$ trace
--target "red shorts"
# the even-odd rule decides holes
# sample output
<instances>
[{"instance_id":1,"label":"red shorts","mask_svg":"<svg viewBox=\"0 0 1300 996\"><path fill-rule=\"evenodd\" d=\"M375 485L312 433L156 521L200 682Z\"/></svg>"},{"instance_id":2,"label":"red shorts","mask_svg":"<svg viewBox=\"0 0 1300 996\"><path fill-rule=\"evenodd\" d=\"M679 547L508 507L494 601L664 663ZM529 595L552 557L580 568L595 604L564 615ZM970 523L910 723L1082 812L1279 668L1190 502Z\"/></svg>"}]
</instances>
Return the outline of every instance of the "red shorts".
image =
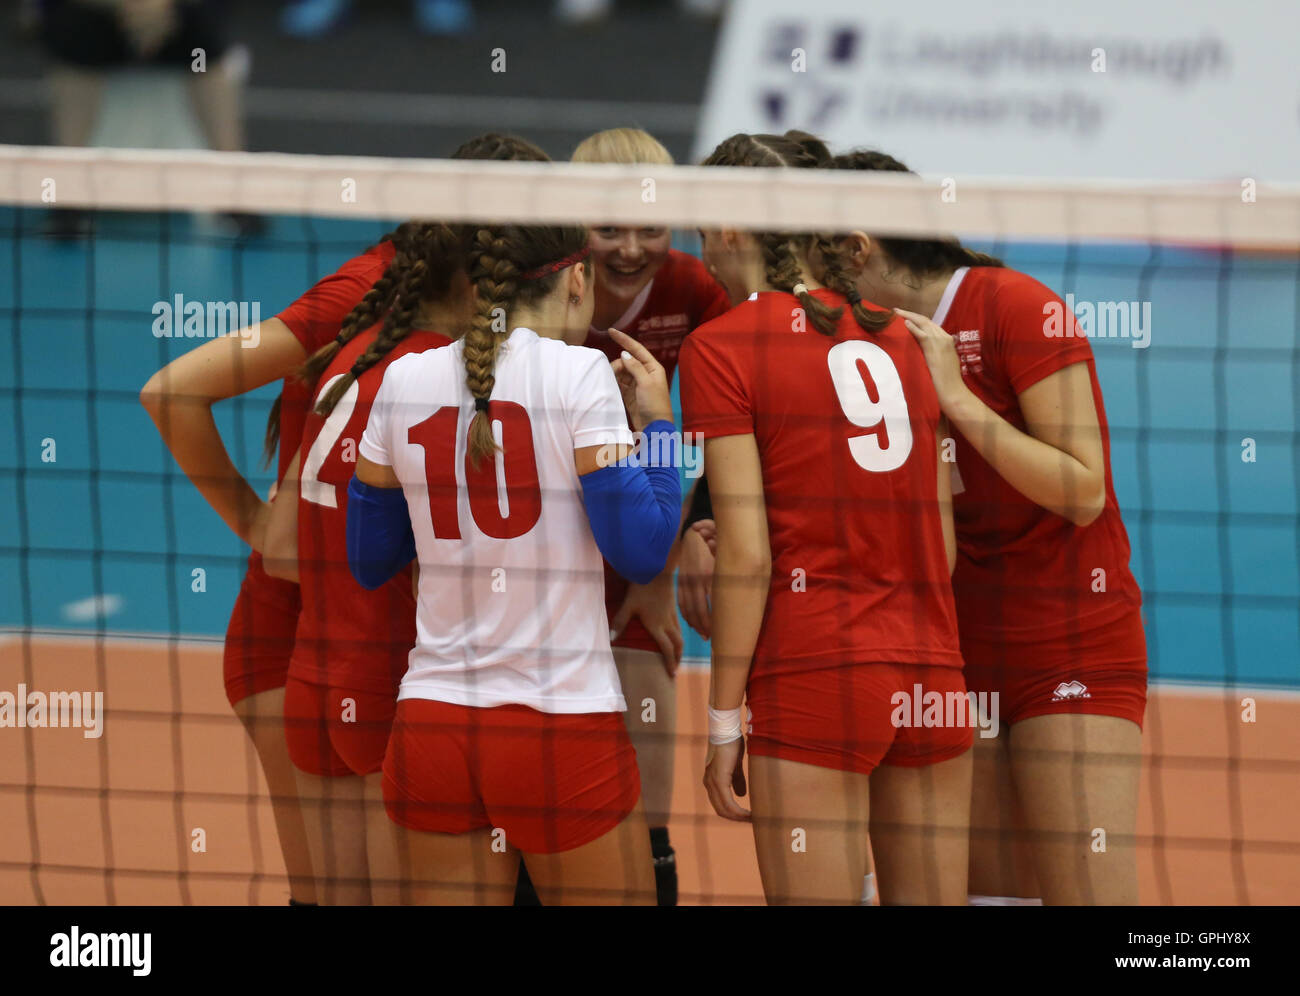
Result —
<instances>
[{"instance_id":1,"label":"red shorts","mask_svg":"<svg viewBox=\"0 0 1300 996\"><path fill-rule=\"evenodd\" d=\"M290 673L285 688L284 723L289 756L295 766L306 773L328 777L372 774L381 770L396 707L395 695L315 684Z\"/></svg>"},{"instance_id":2,"label":"red shorts","mask_svg":"<svg viewBox=\"0 0 1300 996\"><path fill-rule=\"evenodd\" d=\"M1054 714L1087 714L1121 717L1142 726L1147 694L1147 657L1145 635L1140 610L1136 610L1116 622L1080 634L1071 640L1057 639L1041 643L1012 643L962 639L967 687L978 692L997 693L1000 722L1007 725L1036 716Z\"/></svg>"},{"instance_id":3,"label":"red shorts","mask_svg":"<svg viewBox=\"0 0 1300 996\"><path fill-rule=\"evenodd\" d=\"M649 651L657 654L662 654L659 645L649 633L638 617L633 617L628 622L621 634L611 642L611 646ZM607 616L612 631L614 618L624 602L630 586L629 582L615 571L609 564L604 563L605 581L605 593Z\"/></svg>"},{"instance_id":4,"label":"red shorts","mask_svg":"<svg viewBox=\"0 0 1300 996\"><path fill-rule=\"evenodd\" d=\"M296 583L272 577L264 571L260 554L253 552L226 631L223 660L224 682L227 696L232 707L250 695L284 686L294 646L300 603L299 587Z\"/></svg>"},{"instance_id":5,"label":"red shorts","mask_svg":"<svg viewBox=\"0 0 1300 996\"><path fill-rule=\"evenodd\" d=\"M970 716L961 669L954 667L874 663L750 677L746 699L753 716L747 746L751 754L785 759L833 769L868 774L879 764L913 767L932 765L959 756L972 746L975 720ZM930 692L939 693L941 702L951 700L952 708L926 711Z\"/></svg>"},{"instance_id":6,"label":"red shorts","mask_svg":"<svg viewBox=\"0 0 1300 996\"><path fill-rule=\"evenodd\" d=\"M506 842L524 853L563 853L599 838L621 823L635 807L641 791L635 752L620 713L550 714L519 705L476 708L410 697L399 702L383 770L384 797L389 818L405 827L428 832L458 834L484 828L504 829Z\"/></svg>"}]
</instances>

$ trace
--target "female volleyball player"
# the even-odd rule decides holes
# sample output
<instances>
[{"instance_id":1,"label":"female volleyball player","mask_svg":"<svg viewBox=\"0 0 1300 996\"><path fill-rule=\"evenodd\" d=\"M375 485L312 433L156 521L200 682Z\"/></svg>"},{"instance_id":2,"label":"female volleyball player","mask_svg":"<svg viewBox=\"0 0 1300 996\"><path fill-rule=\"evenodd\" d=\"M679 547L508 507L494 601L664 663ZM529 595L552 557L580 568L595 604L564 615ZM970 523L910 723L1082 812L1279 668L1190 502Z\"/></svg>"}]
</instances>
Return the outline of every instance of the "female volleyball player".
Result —
<instances>
[{"instance_id":1,"label":"female volleyball player","mask_svg":"<svg viewBox=\"0 0 1300 996\"><path fill-rule=\"evenodd\" d=\"M621 574L643 584L661 571L676 533L681 501L667 383L662 367L633 338L611 333L626 351L617 363L634 426L649 437L633 462L626 460L632 438L614 374L603 353L571 345L586 336L593 308L585 228L502 226L478 231L469 259L478 308L464 337L451 347L404 357L389 366L366 428L348 507L348 547L353 571L367 587L383 583L419 553L418 636L402 686L384 769L384 801L400 835L396 852L409 857L412 898L419 903L509 902L515 888L521 854L544 902L654 903L654 886L635 753L619 713L624 708L604 617L602 553Z\"/></svg>"},{"instance_id":2,"label":"female volleyball player","mask_svg":"<svg viewBox=\"0 0 1300 996\"><path fill-rule=\"evenodd\" d=\"M637 755L654 859L660 906L677 905L676 863L668 828L673 779L676 720L675 676L683 645L673 588L673 560L671 556L665 570L646 586L628 582L606 565L606 607L613 638L614 657L625 697L632 705L624 715ZM613 326L645 345L671 383L682 341L696 327L728 310L728 296L695 256L672 249L669 228L600 225L590 230L591 266L595 281L595 306L586 344L616 360L622 349L608 331ZM672 156L654 137L639 129L619 128L595 133L575 147L573 162L672 165Z\"/></svg>"},{"instance_id":3,"label":"female volleyball player","mask_svg":"<svg viewBox=\"0 0 1300 996\"><path fill-rule=\"evenodd\" d=\"M879 238L856 231L842 243L862 295L902 313L925 354L943 410L955 429L958 491L954 504L960 555L953 579L968 687L998 695L1001 734L978 745L972 806L971 891L989 897L1041 897L1046 904L1129 904L1137 902L1135 841L1141 729L1146 698L1147 670L1140 592L1129 568L1129 544L1112 485L1106 417L1090 345L1058 295L1033 279L952 241ZM906 171L896 159L874 151L837 156L838 168ZM1105 832L1104 848L1096 847L1098 827Z\"/></svg>"},{"instance_id":4,"label":"female volleyball player","mask_svg":"<svg viewBox=\"0 0 1300 996\"><path fill-rule=\"evenodd\" d=\"M405 573L372 592L360 587L349 572L346 547L347 485L355 469L357 448L385 369L397 357L451 343L447 336L427 329L458 330L469 318L469 290L465 272L464 233L441 223L412 223L397 234L394 257L384 276L391 287L385 299L366 298L346 319L336 341L318 351L304 367L303 381L316 385L317 401L305 424L300 454L274 506L266 547L267 568L276 575L277 565L301 584L302 605L285 691L285 727L314 865L322 870L326 903L355 905L396 901L396 860L389 852L379 775L396 705L397 690L415 636L415 604L411 577ZM367 833L367 822L376 818L381 832Z\"/></svg>"},{"instance_id":5,"label":"female volleyball player","mask_svg":"<svg viewBox=\"0 0 1300 996\"><path fill-rule=\"evenodd\" d=\"M267 575L260 556L271 509L251 488L230 459L212 417L212 404L284 378L283 389L268 419L267 451L280 447L278 479L282 480L297 449L310 398L296 374L306 358L334 340L346 315L368 294L383 298L383 277L395 251L391 236L326 277L279 315L261 322L255 336L248 330L203 344L157 372L142 389L141 399L178 464L229 527L254 549L227 631L224 666L227 695L254 743L267 780L291 888L291 902L314 902L309 848L298 803L297 785L283 730L284 686L297 625L299 597L296 587ZM522 139L490 133L465 142L452 158L546 160L546 154Z\"/></svg>"},{"instance_id":6,"label":"female volleyball player","mask_svg":"<svg viewBox=\"0 0 1300 996\"><path fill-rule=\"evenodd\" d=\"M770 903L860 903L868 864L868 820L881 900L885 904L965 903L971 736L949 575L954 556L948 468L942 459L939 405L923 359L901 321L861 300L829 251L821 253L822 283L812 278L810 235L704 231L703 259L733 297L749 300L693 333L682 349L682 400L686 428L705 435L705 463L716 519L717 568L713 591L712 680L705 786L716 812L732 820L752 819L763 889ZM820 166L829 156L811 135L736 135L717 146L704 165L781 168ZM732 793L744 794L742 704L753 712L749 743L752 814L739 807Z\"/></svg>"}]
</instances>

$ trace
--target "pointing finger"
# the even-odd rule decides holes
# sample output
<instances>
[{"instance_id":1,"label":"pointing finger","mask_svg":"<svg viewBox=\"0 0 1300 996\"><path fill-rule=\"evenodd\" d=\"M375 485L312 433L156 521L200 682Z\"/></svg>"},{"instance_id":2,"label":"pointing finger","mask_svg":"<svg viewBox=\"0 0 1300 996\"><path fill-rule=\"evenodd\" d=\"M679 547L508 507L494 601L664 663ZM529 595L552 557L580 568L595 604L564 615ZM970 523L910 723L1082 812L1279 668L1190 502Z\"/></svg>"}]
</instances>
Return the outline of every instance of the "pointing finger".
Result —
<instances>
[{"instance_id":1,"label":"pointing finger","mask_svg":"<svg viewBox=\"0 0 1300 996\"><path fill-rule=\"evenodd\" d=\"M650 371L654 370L658 365L650 351L642 344L622 331L611 328L609 332L611 336L623 349L625 354L630 354Z\"/></svg>"}]
</instances>

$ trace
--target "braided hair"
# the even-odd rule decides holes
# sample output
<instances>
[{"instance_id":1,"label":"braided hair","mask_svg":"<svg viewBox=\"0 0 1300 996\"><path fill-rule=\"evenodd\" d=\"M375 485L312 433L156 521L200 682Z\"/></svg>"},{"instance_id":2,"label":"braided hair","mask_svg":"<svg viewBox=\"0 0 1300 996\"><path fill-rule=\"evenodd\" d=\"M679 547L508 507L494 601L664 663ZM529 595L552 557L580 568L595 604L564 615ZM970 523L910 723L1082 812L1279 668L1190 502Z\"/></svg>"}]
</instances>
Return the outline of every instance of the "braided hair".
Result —
<instances>
[{"instance_id":1,"label":"braided hair","mask_svg":"<svg viewBox=\"0 0 1300 996\"><path fill-rule=\"evenodd\" d=\"M353 382L382 359L411 332L422 300L447 297L453 279L466 265L466 232L463 227L431 222L407 224L401 238L394 240L397 246L393 260L383 275L344 321L339 336L310 357L298 373L303 382L315 386L323 372L345 344L382 318L383 323L376 338L357 359L348 372L333 383L317 405L316 412L327 417Z\"/></svg>"},{"instance_id":2,"label":"braided hair","mask_svg":"<svg viewBox=\"0 0 1300 996\"><path fill-rule=\"evenodd\" d=\"M849 299L852 315L863 330L876 332L887 326L894 318L890 313L868 308L857 293L843 265L842 254L830 236L786 231L753 233L764 260L766 282L774 288L794 294L805 283L796 253L818 251L822 266L822 283ZM725 140L704 160L703 165L774 168L829 168L833 160L824 142L809 133L792 130L782 135L760 134L736 134ZM823 335L834 336L844 310L821 301L804 288L796 294L812 326Z\"/></svg>"},{"instance_id":3,"label":"braided hair","mask_svg":"<svg viewBox=\"0 0 1300 996\"><path fill-rule=\"evenodd\" d=\"M315 352L298 371L297 378L314 390L321 374L346 343L385 316L385 322L375 343L365 351L348 375L335 384L316 410L327 415L355 379L376 363L410 332L421 297L445 296L455 273L463 269L469 231L435 222L407 221L382 237L379 243L392 242L395 248L393 261L344 321L335 340ZM459 160L550 161L550 157L536 145L519 137L491 132L472 137L457 148L450 158ZM277 397L269 413L264 439L264 463L271 463L279 442L282 395Z\"/></svg>"},{"instance_id":4,"label":"braided hair","mask_svg":"<svg viewBox=\"0 0 1300 996\"><path fill-rule=\"evenodd\" d=\"M475 311L463 339L466 384L477 408L469 428L469 457L474 467L498 450L491 428L488 405L495 382L495 370L499 351L512 330L506 316L515 308L539 302L554 290L564 269L529 280L523 275L583 250L587 246L588 230L574 226L526 226L505 225L479 227L468 252L468 268L476 299Z\"/></svg>"}]
</instances>

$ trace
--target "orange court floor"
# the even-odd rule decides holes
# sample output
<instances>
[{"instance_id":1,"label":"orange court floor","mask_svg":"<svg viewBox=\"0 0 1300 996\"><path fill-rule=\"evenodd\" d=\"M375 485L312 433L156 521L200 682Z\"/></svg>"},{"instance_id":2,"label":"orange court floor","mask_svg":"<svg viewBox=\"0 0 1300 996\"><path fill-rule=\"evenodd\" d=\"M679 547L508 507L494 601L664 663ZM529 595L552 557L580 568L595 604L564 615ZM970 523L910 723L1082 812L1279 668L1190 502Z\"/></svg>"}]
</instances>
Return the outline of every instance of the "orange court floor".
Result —
<instances>
[{"instance_id":1,"label":"orange court floor","mask_svg":"<svg viewBox=\"0 0 1300 996\"><path fill-rule=\"evenodd\" d=\"M88 739L82 729L0 728L0 904L283 905L289 895L264 782L251 745L224 698L220 644L115 636L96 637L0 637L0 691L15 693L20 683L35 691L104 691L104 735ZM1300 894L1300 692L1155 685L1146 714L1139 823L1140 900L1151 905L1296 905ZM684 669L679 676L679 722L671 830L683 904L754 904L763 902L750 829L714 816L700 785L708 676L703 669ZM1254 722L1242 721L1243 698L1254 698ZM192 849L195 829L203 829L205 851Z\"/></svg>"}]
</instances>

